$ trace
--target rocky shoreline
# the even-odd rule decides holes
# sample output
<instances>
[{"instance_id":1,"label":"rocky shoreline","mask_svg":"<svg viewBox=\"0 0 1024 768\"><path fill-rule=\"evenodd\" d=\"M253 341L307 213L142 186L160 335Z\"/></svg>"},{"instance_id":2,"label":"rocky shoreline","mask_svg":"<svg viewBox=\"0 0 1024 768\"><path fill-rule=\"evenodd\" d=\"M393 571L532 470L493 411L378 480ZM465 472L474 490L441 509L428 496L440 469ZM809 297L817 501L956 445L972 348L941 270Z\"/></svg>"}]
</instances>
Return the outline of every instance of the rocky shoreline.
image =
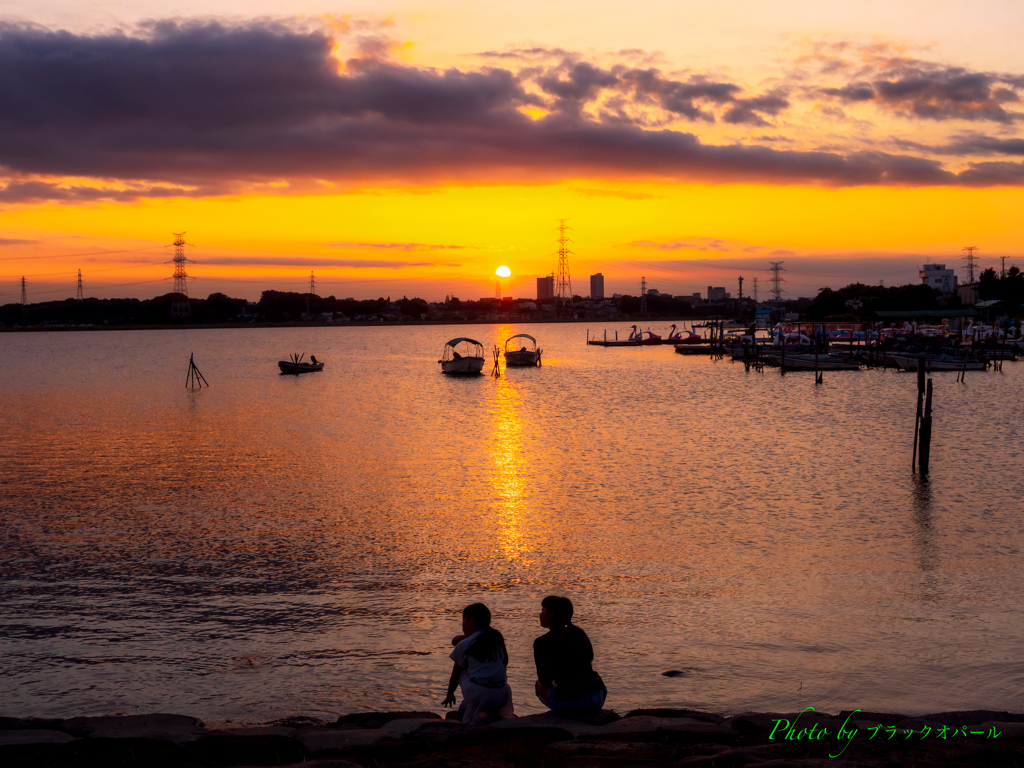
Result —
<instances>
[{"instance_id":1,"label":"rocky shoreline","mask_svg":"<svg viewBox=\"0 0 1024 768\"><path fill-rule=\"evenodd\" d=\"M233 728L211 728L192 717L168 714L73 718L65 720L0 718L0 765L53 768L125 766L228 768L236 766L302 765L306 768L380 768L386 766L481 768L653 768L670 765L685 768L811 768L815 766L997 766L1024 768L1024 715L990 711L950 712L920 716L866 712L821 713L808 709L800 713L745 713L729 716L683 709L639 709L620 716L608 710L589 723L542 714L511 718L488 725L467 726L430 712L371 712L346 715L331 723L299 717L262 725Z\"/></svg>"}]
</instances>

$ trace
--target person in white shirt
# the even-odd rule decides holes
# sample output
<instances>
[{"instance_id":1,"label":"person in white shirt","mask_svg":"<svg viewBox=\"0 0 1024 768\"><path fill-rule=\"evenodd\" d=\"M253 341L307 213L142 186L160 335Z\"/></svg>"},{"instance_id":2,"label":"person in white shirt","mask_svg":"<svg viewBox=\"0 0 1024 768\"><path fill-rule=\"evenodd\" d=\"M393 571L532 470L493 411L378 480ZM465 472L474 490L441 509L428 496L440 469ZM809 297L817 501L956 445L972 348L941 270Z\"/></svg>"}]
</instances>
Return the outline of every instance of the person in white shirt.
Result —
<instances>
[{"instance_id":1,"label":"person in white shirt","mask_svg":"<svg viewBox=\"0 0 1024 768\"><path fill-rule=\"evenodd\" d=\"M510 660L502 634L491 626L491 614L488 608L480 602L466 607L462 613L462 634L453 638L452 643L455 647L450 656L454 663L446 696L441 705L446 707L455 705L455 690L458 686L462 690L463 702L459 709L463 723L470 724L512 716L514 712L511 689L507 682L506 669Z\"/></svg>"}]
</instances>

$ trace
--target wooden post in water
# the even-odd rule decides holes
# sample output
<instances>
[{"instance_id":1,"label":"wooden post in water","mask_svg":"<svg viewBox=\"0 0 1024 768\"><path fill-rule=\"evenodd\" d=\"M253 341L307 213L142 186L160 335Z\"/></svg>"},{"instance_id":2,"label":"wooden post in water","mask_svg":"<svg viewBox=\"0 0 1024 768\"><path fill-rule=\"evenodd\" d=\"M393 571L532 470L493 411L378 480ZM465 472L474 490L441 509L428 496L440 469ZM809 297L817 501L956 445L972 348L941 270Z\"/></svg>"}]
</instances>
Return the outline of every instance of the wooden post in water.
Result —
<instances>
[{"instance_id":1,"label":"wooden post in water","mask_svg":"<svg viewBox=\"0 0 1024 768\"><path fill-rule=\"evenodd\" d=\"M922 414L922 400L925 387L925 371L923 359L918 359L917 375L918 385L917 407L916 412L914 439L914 447L912 457L912 469L917 463L917 459L919 436Z\"/></svg>"},{"instance_id":2,"label":"wooden post in water","mask_svg":"<svg viewBox=\"0 0 1024 768\"><path fill-rule=\"evenodd\" d=\"M815 381L816 385L823 383L823 372L819 372L819 354L822 341L820 333L815 341Z\"/></svg>"},{"instance_id":3,"label":"wooden post in water","mask_svg":"<svg viewBox=\"0 0 1024 768\"><path fill-rule=\"evenodd\" d=\"M782 344L781 365L780 367L781 371L781 375L785 375L785 363L786 341L786 335L784 329L781 334L782 336Z\"/></svg>"},{"instance_id":4,"label":"wooden post in water","mask_svg":"<svg viewBox=\"0 0 1024 768\"><path fill-rule=\"evenodd\" d=\"M929 468L930 448L930 444L932 429L932 393L933 395L932 379L928 379L927 384L927 392L925 401L924 412L921 422L919 462L919 468L922 473L927 473Z\"/></svg>"}]
</instances>

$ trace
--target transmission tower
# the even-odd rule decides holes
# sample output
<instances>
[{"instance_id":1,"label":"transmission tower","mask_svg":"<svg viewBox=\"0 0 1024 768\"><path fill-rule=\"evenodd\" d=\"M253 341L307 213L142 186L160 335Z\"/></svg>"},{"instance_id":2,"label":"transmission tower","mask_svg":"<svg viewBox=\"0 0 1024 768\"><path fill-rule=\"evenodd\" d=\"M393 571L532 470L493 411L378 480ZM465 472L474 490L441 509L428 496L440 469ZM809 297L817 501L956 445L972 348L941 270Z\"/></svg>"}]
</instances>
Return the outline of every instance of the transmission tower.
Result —
<instances>
[{"instance_id":1,"label":"transmission tower","mask_svg":"<svg viewBox=\"0 0 1024 768\"><path fill-rule=\"evenodd\" d=\"M966 267L968 272L968 280L969 284L975 283L974 272L977 264L975 252L980 249L976 246L969 246L964 248L961 250L967 254L963 259L966 263Z\"/></svg>"},{"instance_id":2,"label":"transmission tower","mask_svg":"<svg viewBox=\"0 0 1024 768\"><path fill-rule=\"evenodd\" d=\"M172 233L175 238L174 242L175 254L171 262L175 267L173 278L174 284L171 307L171 318L191 318L191 312L187 289L188 276L185 270L185 263L195 263L185 257L184 249L187 244L184 240L184 232L180 233Z\"/></svg>"},{"instance_id":3,"label":"transmission tower","mask_svg":"<svg viewBox=\"0 0 1024 768\"><path fill-rule=\"evenodd\" d=\"M755 304L758 302L758 282L759 280L756 276L753 280L753 300Z\"/></svg>"},{"instance_id":4,"label":"transmission tower","mask_svg":"<svg viewBox=\"0 0 1024 768\"><path fill-rule=\"evenodd\" d=\"M78 272L77 285L77 292L76 299L79 303L84 300L82 281L81 271L79 268Z\"/></svg>"},{"instance_id":5,"label":"transmission tower","mask_svg":"<svg viewBox=\"0 0 1024 768\"><path fill-rule=\"evenodd\" d=\"M311 317L311 306L310 308L311 299L315 294L315 280L313 271L311 271L310 280L310 284L309 291L306 298L306 315Z\"/></svg>"},{"instance_id":6,"label":"transmission tower","mask_svg":"<svg viewBox=\"0 0 1024 768\"><path fill-rule=\"evenodd\" d=\"M568 264L568 256L571 252L566 247L568 240L565 233L568 228L565 223L567 219L561 219L558 227L559 235L558 241L559 245L558 253L559 259L558 273L556 281L555 292L556 304L572 308L572 296L571 281Z\"/></svg>"},{"instance_id":7,"label":"transmission tower","mask_svg":"<svg viewBox=\"0 0 1024 768\"><path fill-rule=\"evenodd\" d=\"M21 280L21 304L20 315L22 325L27 324L28 316L28 306L25 277L23 276Z\"/></svg>"},{"instance_id":8,"label":"transmission tower","mask_svg":"<svg viewBox=\"0 0 1024 768\"><path fill-rule=\"evenodd\" d=\"M645 277L642 277L641 287L640 308L640 313L646 317L647 311L647 296L646 281Z\"/></svg>"},{"instance_id":9,"label":"transmission tower","mask_svg":"<svg viewBox=\"0 0 1024 768\"><path fill-rule=\"evenodd\" d=\"M500 302L502 298L500 283L500 277L496 276L495 283L496 288L495 293L495 298Z\"/></svg>"},{"instance_id":10,"label":"transmission tower","mask_svg":"<svg viewBox=\"0 0 1024 768\"><path fill-rule=\"evenodd\" d=\"M783 262L779 262L769 262L772 266L768 271L772 273L770 280L772 285L771 290L775 301L781 301L782 292L781 284L787 281L781 277L781 273L787 271L781 266Z\"/></svg>"},{"instance_id":11,"label":"transmission tower","mask_svg":"<svg viewBox=\"0 0 1024 768\"><path fill-rule=\"evenodd\" d=\"M1001 259L1001 266L1002 264L1001 270L1000 279L1005 279L1007 274L1005 264L1006 258L1004 255Z\"/></svg>"}]
</instances>

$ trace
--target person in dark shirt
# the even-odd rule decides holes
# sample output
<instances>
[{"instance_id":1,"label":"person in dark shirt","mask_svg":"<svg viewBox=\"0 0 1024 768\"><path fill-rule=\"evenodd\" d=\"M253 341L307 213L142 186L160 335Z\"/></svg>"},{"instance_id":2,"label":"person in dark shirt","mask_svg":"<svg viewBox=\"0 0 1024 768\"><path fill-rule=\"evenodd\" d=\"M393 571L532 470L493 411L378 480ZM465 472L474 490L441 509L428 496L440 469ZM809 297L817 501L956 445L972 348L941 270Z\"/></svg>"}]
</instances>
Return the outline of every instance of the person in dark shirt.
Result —
<instances>
[{"instance_id":1,"label":"person in dark shirt","mask_svg":"<svg viewBox=\"0 0 1024 768\"><path fill-rule=\"evenodd\" d=\"M534 688L542 703L558 715L584 719L594 716L603 708L607 695L607 689L602 679L592 668L594 654L592 645L585 631L572 623L573 603L566 597L548 596L542 602L540 625L550 631L534 640L534 654L538 678Z\"/></svg>"}]
</instances>

